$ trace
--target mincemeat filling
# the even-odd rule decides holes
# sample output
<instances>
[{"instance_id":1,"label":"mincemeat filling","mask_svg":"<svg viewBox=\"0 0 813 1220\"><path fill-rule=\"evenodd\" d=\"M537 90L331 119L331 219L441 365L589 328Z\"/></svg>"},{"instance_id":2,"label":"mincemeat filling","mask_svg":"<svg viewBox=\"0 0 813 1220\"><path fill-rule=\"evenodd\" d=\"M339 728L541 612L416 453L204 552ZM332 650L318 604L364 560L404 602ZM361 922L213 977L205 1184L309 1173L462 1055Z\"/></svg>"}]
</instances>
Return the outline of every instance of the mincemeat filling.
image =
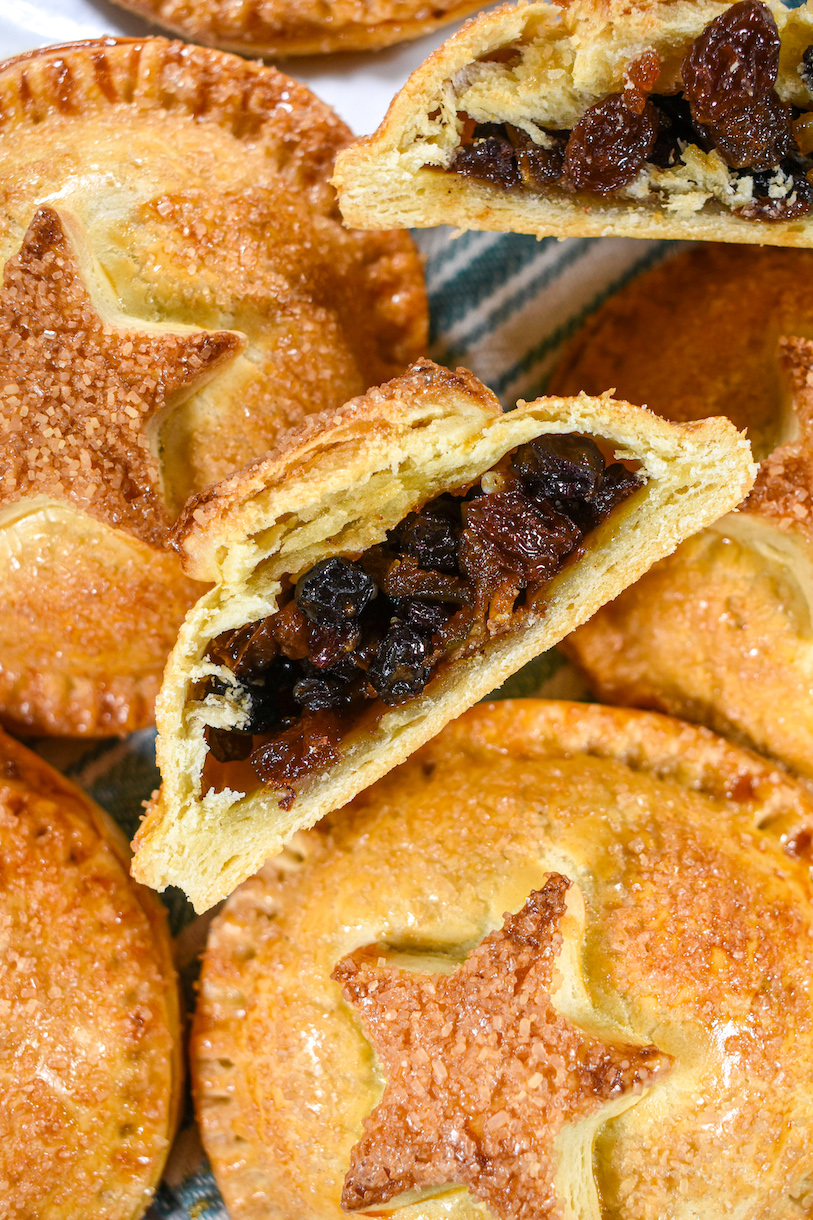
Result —
<instances>
[{"instance_id":1,"label":"mincemeat filling","mask_svg":"<svg viewBox=\"0 0 813 1220\"><path fill-rule=\"evenodd\" d=\"M336 557L320 561L283 594L275 614L215 638L206 659L230 669L234 682L210 677L201 693L227 696L248 715L242 729L206 728L210 756L219 764L249 764L258 781L281 792L280 806L290 808L295 798L293 782L338 760L337 745L367 708L397 706L420 694L445 663L480 651L489 638L508 630L532 607L542 610L540 594L585 539L642 481L621 463L607 464L595 441L575 435L550 434L515 449L474 485L440 495L388 532L385 541L353 559ZM218 783L211 766L203 784Z\"/></svg>"},{"instance_id":2,"label":"mincemeat filling","mask_svg":"<svg viewBox=\"0 0 813 1220\"><path fill-rule=\"evenodd\" d=\"M708 153L714 148L736 177L753 179L752 200L734 211L745 219L767 221L792 220L813 210L813 164L806 129L800 149L797 124L809 114L781 101L775 90L779 64L780 38L772 12L756 0L743 0L710 22L695 40L682 64L682 91L668 96L652 93L662 67L655 51L646 52L628 67L622 92L610 95L588 109L572 130L545 130L547 147L535 142L529 135L508 123L479 124L463 113L463 133L448 170L507 190L537 192L553 187L608 196L629 185L647 164L663 170L677 166L688 145ZM805 51L798 70L802 80L813 96L813 45Z\"/></svg>"}]
</instances>

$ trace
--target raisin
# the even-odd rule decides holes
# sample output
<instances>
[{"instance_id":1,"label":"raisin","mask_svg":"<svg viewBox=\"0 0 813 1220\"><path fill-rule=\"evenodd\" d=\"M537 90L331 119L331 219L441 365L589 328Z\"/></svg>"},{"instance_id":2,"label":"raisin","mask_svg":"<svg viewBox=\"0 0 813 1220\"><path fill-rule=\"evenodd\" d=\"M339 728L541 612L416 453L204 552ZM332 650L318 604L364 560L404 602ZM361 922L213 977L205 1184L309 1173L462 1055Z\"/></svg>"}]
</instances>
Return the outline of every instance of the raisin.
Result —
<instances>
[{"instance_id":1,"label":"raisin","mask_svg":"<svg viewBox=\"0 0 813 1220\"><path fill-rule=\"evenodd\" d=\"M449 167L450 171L479 180L504 189L520 188L522 182L511 143L505 135L476 139L470 144L461 146L456 150Z\"/></svg>"},{"instance_id":2,"label":"raisin","mask_svg":"<svg viewBox=\"0 0 813 1220\"><path fill-rule=\"evenodd\" d=\"M436 571L422 569L415 558L409 555L395 555L384 546L370 548L363 558L366 567L371 571L380 587L389 598L396 599L415 597L446 602L465 602L468 597L466 585L460 578Z\"/></svg>"},{"instance_id":3,"label":"raisin","mask_svg":"<svg viewBox=\"0 0 813 1220\"><path fill-rule=\"evenodd\" d=\"M753 199L739 210L737 214L747 220L774 222L795 219L808 214L813 210L813 188L802 171L796 167L790 168L782 167L783 173L787 186L787 194L778 198L771 198L769 190L777 175L774 171L753 175Z\"/></svg>"},{"instance_id":4,"label":"raisin","mask_svg":"<svg viewBox=\"0 0 813 1220\"><path fill-rule=\"evenodd\" d=\"M741 0L709 23L693 44L683 62L682 73L685 94L689 101L694 121L703 124L716 123L725 115L748 106L772 92L778 74L780 39L775 20L767 7L756 0Z\"/></svg>"},{"instance_id":5,"label":"raisin","mask_svg":"<svg viewBox=\"0 0 813 1220\"><path fill-rule=\"evenodd\" d=\"M597 493L604 475L605 463L599 447L591 439L565 434L549 434L518 448L513 458L513 465L530 495L547 499L566 499L577 497L590 500Z\"/></svg>"},{"instance_id":6,"label":"raisin","mask_svg":"<svg viewBox=\"0 0 813 1220\"><path fill-rule=\"evenodd\" d=\"M414 557L421 569L436 571L451 575L459 575L458 553L459 539L462 528L460 500L450 495L444 495L427 504L420 511L411 513L388 534L388 541L399 551Z\"/></svg>"},{"instance_id":7,"label":"raisin","mask_svg":"<svg viewBox=\"0 0 813 1220\"><path fill-rule=\"evenodd\" d=\"M251 734L229 729L218 728L208 725L205 730L206 743L210 752L216 760L221 763L244 760L250 755L253 744L253 739Z\"/></svg>"},{"instance_id":8,"label":"raisin","mask_svg":"<svg viewBox=\"0 0 813 1220\"><path fill-rule=\"evenodd\" d=\"M608 516L613 509L641 485L636 475L621 463L613 463L607 467L598 493L590 507L593 511L593 528Z\"/></svg>"},{"instance_id":9,"label":"raisin","mask_svg":"<svg viewBox=\"0 0 813 1220\"><path fill-rule=\"evenodd\" d=\"M577 189L606 195L623 187L635 177L645 162L655 142L658 124L657 110L648 101L642 114L635 114L626 106L622 94L613 94L588 109L573 129L567 144L564 163L564 177Z\"/></svg>"},{"instance_id":10,"label":"raisin","mask_svg":"<svg viewBox=\"0 0 813 1220\"><path fill-rule=\"evenodd\" d=\"M358 623L352 621L336 626L323 626L314 623L310 625L309 635L308 660L319 669L326 669L334 666L344 657L356 648L361 638L361 631Z\"/></svg>"},{"instance_id":11,"label":"raisin","mask_svg":"<svg viewBox=\"0 0 813 1220\"><path fill-rule=\"evenodd\" d=\"M796 150L790 108L780 101L776 93L772 93L748 106L729 112L709 127L719 154L731 168L748 168L761 171L777 166L782 159Z\"/></svg>"},{"instance_id":12,"label":"raisin","mask_svg":"<svg viewBox=\"0 0 813 1220\"><path fill-rule=\"evenodd\" d=\"M297 682L293 689L293 697L297 704L309 711L318 711L343 706L349 706L352 701L353 693L346 682L329 674L319 677L306 677Z\"/></svg>"},{"instance_id":13,"label":"raisin","mask_svg":"<svg viewBox=\"0 0 813 1220\"><path fill-rule=\"evenodd\" d=\"M431 641L426 635L410 624L395 624L383 639L367 672L368 681L385 704L394 706L422 692L431 674Z\"/></svg>"},{"instance_id":14,"label":"raisin","mask_svg":"<svg viewBox=\"0 0 813 1220\"><path fill-rule=\"evenodd\" d=\"M210 659L227 666L237 677L250 676L258 673L271 664L279 651L279 647L270 627L270 619L265 619L234 630L222 633L212 641L207 655Z\"/></svg>"},{"instance_id":15,"label":"raisin","mask_svg":"<svg viewBox=\"0 0 813 1220\"><path fill-rule=\"evenodd\" d=\"M260 745L252 751L249 760L260 781L272 787L286 792L279 804L284 809L292 808L295 798L292 782L315 771L324 769L338 761L340 756L336 745L341 734L341 726L334 712L308 713L277 737Z\"/></svg>"},{"instance_id":16,"label":"raisin","mask_svg":"<svg viewBox=\"0 0 813 1220\"><path fill-rule=\"evenodd\" d=\"M496 492L470 505L467 512L461 557L465 570L477 582L488 588L497 588L507 579L517 586L540 582L555 573L563 559L579 541L579 531L573 522L549 505L528 499L521 491L512 490L505 492Z\"/></svg>"},{"instance_id":17,"label":"raisin","mask_svg":"<svg viewBox=\"0 0 813 1220\"><path fill-rule=\"evenodd\" d=\"M416 599L405 599L394 601L393 607L398 618L413 625L420 631L431 634L435 634L442 629L454 612L454 607L447 604Z\"/></svg>"},{"instance_id":18,"label":"raisin","mask_svg":"<svg viewBox=\"0 0 813 1220\"><path fill-rule=\"evenodd\" d=\"M563 171L565 148L570 132L562 131L545 131L551 144L544 146L536 143L523 131L510 125L506 125L507 132L514 149L517 167L524 186L531 190L539 190L558 180L561 176Z\"/></svg>"},{"instance_id":19,"label":"raisin","mask_svg":"<svg viewBox=\"0 0 813 1220\"><path fill-rule=\"evenodd\" d=\"M319 562L297 582L295 594L296 603L311 622L321 626L332 626L344 624L360 615L363 610L376 595L375 582L362 568L344 559L336 557Z\"/></svg>"},{"instance_id":20,"label":"raisin","mask_svg":"<svg viewBox=\"0 0 813 1220\"><path fill-rule=\"evenodd\" d=\"M804 52L798 70L800 77L807 88L813 95L813 45L807 48Z\"/></svg>"},{"instance_id":21,"label":"raisin","mask_svg":"<svg viewBox=\"0 0 813 1220\"><path fill-rule=\"evenodd\" d=\"M692 119L689 104L681 93L674 95L652 95L650 99L658 112L659 120L657 138L648 158L651 163L663 169L671 168L679 162L684 147L689 144L696 145L707 153L714 145L706 130L695 125Z\"/></svg>"}]
</instances>

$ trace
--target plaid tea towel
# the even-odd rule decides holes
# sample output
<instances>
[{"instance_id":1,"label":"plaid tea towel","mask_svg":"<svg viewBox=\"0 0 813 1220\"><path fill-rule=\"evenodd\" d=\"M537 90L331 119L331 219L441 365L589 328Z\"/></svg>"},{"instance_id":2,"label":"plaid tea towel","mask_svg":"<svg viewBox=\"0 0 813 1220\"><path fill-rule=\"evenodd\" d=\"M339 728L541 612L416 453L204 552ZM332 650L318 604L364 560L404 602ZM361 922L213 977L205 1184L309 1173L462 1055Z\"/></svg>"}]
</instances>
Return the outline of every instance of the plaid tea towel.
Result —
<instances>
[{"instance_id":1,"label":"plaid tea towel","mask_svg":"<svg viewBox=\"0 0 813 1220\"><path fill-rule=\"evenodd\" d=\"M507 409L520 398L532 399L542 394L562 345L594 309L629 280L679 248L675 243L604 238L600 239L538 240L523 235L470 232L457 236L449 229L439 228L414 234L425 259L430 305L432 358L452 368L464 364L493 389ZM117 820L131 839L142 813L142 804L159 782L154 753L154 731L135 732L128 740L78 744L47 740L36 743L40 753L82 787ZM182 1127L171 1155L164 1180L147 1215L152 1220L229 1220L202 1149L189 1102ZM499 692L499 697L540 695L583 698L588 694L562 657L554 649L511 678ZM211 914L197 919L182 893L176 890L164 894L177 944L179 965L190 1011L194 1003L194 979Z\"/></svg>"}]
</instances>

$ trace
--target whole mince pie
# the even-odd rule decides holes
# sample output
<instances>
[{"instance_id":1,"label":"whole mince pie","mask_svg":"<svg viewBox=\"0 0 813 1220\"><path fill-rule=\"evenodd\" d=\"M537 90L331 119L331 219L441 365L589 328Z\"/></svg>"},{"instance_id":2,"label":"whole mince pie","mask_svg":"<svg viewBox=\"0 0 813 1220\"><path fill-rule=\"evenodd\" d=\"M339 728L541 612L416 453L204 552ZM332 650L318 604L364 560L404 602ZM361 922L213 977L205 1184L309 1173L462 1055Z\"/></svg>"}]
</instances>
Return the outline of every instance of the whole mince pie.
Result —
<instances>
[{"instance_id":1,"label":"whole mince pie","mask_svg":"<svg viewBox=\"0 0 813 1220\"><path fill-rule=\"evenodd\" d=\"M158 888L178 883L201 910L219 900L301 829L352 798L536 655L552 646L697 529L737 505L752 483L751 448L731 424L720 419L685 428L609 398L540 399L504 414L494 396L465 369L454 373L422 360L402 376L295 433L281 449L190 501L173 537L188 574L215 584L188 616L168 665L160 698L158 755L164 784L137 836L134 875Z\"/></svg>"},{"instance_id":2,"label":"whole mince pie","mask_svg":"<svg viewBox=\"0 0 813 1220\"><path fill-rule=\"evenodd\" d=\"M791 1220L813 1177L813 1024L809 1015L813 965L813 889L808 861L788 852L785 835L811 833L813 805L809 788L765 760L704 730L662 715L529 698L473 707L353 803L304 834L231 897L210 927L190 1048L191 1074L203 1142L231 1220L259 1220L273 1198L275 1220L339 1220L346 1215L451 1220L732 1220Z\"/></svg>"},{"instance_id":3,"label":"whole mince pie","mask_svg":"<svg viewBox=\"0 0 813 1220\"><path fill-rule=\"evenodd\" d=\"M560 235L614 233L797 245L813 244L813 98L813 10L748 0L723 8L713 3L674 6L651 2L632 8L614 0L609 5L532 3L485 14L452 38L414 74L375 135L342 152L335 176L344 217L351 224L454 225Z\"/></svg>"}]
</instances>

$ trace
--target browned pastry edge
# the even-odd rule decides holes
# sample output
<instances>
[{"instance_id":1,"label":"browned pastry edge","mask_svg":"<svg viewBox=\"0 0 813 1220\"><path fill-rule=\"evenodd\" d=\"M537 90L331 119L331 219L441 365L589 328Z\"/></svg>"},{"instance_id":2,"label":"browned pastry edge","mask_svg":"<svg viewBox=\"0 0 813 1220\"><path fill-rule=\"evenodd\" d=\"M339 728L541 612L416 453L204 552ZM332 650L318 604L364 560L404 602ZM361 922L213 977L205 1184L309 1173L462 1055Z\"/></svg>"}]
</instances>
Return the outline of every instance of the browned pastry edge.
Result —
<instances>
[{"instance_id":1,"label":"browned pastry edge","mask_svg":"<svg viewBox=\"0 0 813 1220\"><path fill-rule=\"evenodd\" d=\"M326 16L322 22L304 17L298 20L286 11L296 5L280 3L278 16L272 21L256 1L242 6L238 17L226 0L209 0L203 3L188 0L180 5L174 0L114 0L119 6L192 40L242 54L275 57L310 55L381 48L420 37L481 7L481 0L437 0L429 9L418 0L387 5L395 14L390 19L370 21L365 11L369 6L359 2L352 5L358 15L348 17L332 29L331 18Z\"/></svg>"}]
</instances>

